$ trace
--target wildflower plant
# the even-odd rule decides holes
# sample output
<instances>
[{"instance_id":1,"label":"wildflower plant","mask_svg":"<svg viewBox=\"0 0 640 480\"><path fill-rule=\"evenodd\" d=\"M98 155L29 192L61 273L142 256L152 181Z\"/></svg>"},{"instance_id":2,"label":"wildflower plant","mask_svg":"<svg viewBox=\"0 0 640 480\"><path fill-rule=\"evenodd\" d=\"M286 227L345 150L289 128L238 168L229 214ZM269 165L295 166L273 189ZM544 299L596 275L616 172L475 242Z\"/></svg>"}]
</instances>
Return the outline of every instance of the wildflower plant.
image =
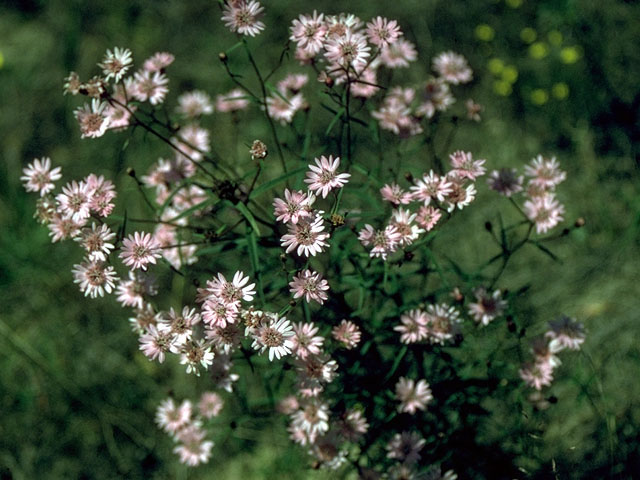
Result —
<instances>
[{"instance_id":1,"label":"wildflower plant","mask_svg":"<svg viewBox=\"0 0 640 480\"><path fill-rule=\"evenodd\" d=\"M170 397L159 405L155 421L173 439L180 461L194 467L216 455L212 427L231 391L246 397L238 385L238 363L246 361L260 379L279 371L277 385L268 385L270 413L286 415L290 440L308 451L317 466L395 478L456 478L452 470L471 471L459 461L469 452L455 440L476 421L455 419L450 412L480 412L483 398L547 389L560 362L557 352L578 349L586 336L580 323L563 315L527 345L525 326L533 323L518 316L522 294L500 283L513 255L528 246L555 258L547 245L581 224L556 232L566 213L555 189L567 178L556 159L537 156L520 173L465 150L435 141L441 130L481 121L481 107L471 100L456 100L475 77L466 58L456 52L432 52L431 74L416 86L390 81L392 72L415 64L419 47L406 38L399 23L379 16L366 23L353 14L304 13L293 19L287 35L294 59L283 57L266 74L253 57L259 45L248 40L270 27L264 7L255 1L229 0L222 5L222 21L240 40L218 56L232 88L226 92L207 92L207 85L176 94L176 105L170 105L172 54L162 51L136 65L131 49L110 48L98 65L98 75L86 80L73 71L65 81L64 92L85 99L75 112L81 137L89 139L141 128L167 148L143 176L136 159L130 159L129 174L151 216L130 217L128 205L119 205L113 182L93 174L61 184L62 173L49 158L36 159L24 169L24 188L39 195L35 217L48 227L53 242L73 239L83 252L84 261L72 267L72 277L85 297L115 295L139 340L140 352L153 362L177 362L197 378L203 396L178 402ZM466 269L448 257L438 238L480 195L512 211L520 218L512 223L488 222L481 234L492 238L485 259ZM270 138L245 138L245 158L239 163L215 151L216 131L211 115L233 115L242 109L267 125ZM179 301L171 296L164 278L182 276L189 287ZM478 359L467 346L475 337L492 338L490 351ZM231 67L231 56L247 58L253 77L239 75ZM314 132L311 120L316 111L330 115L320 132ZM416 157L421 170L414 169L396 149ZM222 252L233 257L233 267L219 259ZM483 374L472 366L487 364Z\"/></svg>"}]
</instances>

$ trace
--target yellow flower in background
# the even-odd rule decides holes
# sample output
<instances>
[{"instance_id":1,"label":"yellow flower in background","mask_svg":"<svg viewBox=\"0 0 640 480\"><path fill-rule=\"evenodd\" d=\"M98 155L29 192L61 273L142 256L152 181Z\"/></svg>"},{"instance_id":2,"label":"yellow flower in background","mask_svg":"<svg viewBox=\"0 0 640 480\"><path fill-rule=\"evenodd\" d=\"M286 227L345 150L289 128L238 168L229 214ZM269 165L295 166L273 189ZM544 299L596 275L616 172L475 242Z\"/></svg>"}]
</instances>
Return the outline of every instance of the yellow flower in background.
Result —
<instances>
[{"instance_id":1,"label":"yellow flower in background","mask_svg":"<svg viewBox=\"0 0 640 480\"><path fill-rule=\"evenodd\" d=\"M523 0L505 0L505 2L508 6L512 8L516 8L520 7L523 3Z\"/></svg>"},{"instance_id":2,"label":"yellow flower in background","mask_svg":"<svg viewBox=\"0 0 640 480\"><path fill-rule=\"evenodd\" d=\"M527 27L523 29L522 29L520 33L520 37L522 41L529 44L535 41L537 37L537 33L536 32L533 28Z\"/></svg>"},{"instance_id":3,"label":"yellow flower in background","mask_svg":"<svg viewBox=\"0 0 640 480\"><path fill-rule=\"evenodd\" d=\"M541 59L545 57L548 53L548 48L546 44L542 42L534 42L529 48L529 54L532 58L537 59Z\"/></svg>"},{"instance_id":4,"label":"yellow flower in background","mask_svg":"<svg viewBox=\"0 0 640 480\"><path fill-rule=\"evenodd\" d=\"M507 82L511 84L515 83L518 77L518 71L516 67L512 66L509 65L504 68L502 72L502 79Z\"/></svg>"},{"instance_id":5,"label":"yellow flower in background","mask_svg":"<svg viewBox=\"0 0 640 480\"><path fill-rule=\"evenodd\" d=\"M552 95L556 98L560 100L562 100L568 97L569 93L569 88L567 84L563 82L559 82L555 84L554 84L552 88Z\"/></svg>"},{"instance_id":6,"label":"yellow flower in background","mask_svg":"<svg viewBox=\"0 0 640 480\"><path fill-rule=\"evenodd\" d=\"M531 92L531 93L530 97L532 102L537 105L542 105L548 102L549 96L548 92L544 89L536 89Z\"/></svg>"},{"instance_id":7,"label":"yellow flower in background","mask_svg":"<svg viewBox=\"0 0 640 480\"><path fill-rule=\"evenodd\" d=\"M504 63L501 59L497 58L493 58L489 60L488 64L488 68L491 73L495 75L499 75L502 71L504 68Z\"/></svg>"},{"instance_id":8,"label":"yellow flower in background","mask_svg":"<svg viewBox=\"0 0 640 480\"><path fill-rule=\"evenodd\" d=\"M484 41L491 41L495 37L495 33L494 29L490 26L486 24L481 24L476 26L475 31L475 35L479 40Z\"/></svg>"},{"instance_id":9,"label":"yellow flower in background","mask_svg":"<svg viewBox=\"0 0 640 480\"><path fill-rule=\"evenodd\" d=\"M498 80L494 82L493 87L495 93L502 96L509 96L512 92L512 86L510 83L503 80Z\"/></svg>"},{"instance_id":10,"label":"yellow flower in background","mask_svg":"<svg viewBox=\"0 0 640 480\"><path fill-rule=\"evenodd\" d=\"M562 33L556 30L553 30L549 32L547 36L549 43L555 46L559 46L562 44L563 38Z\"/></svg>"},{"instance_id":11,"label":"yellow flower in background","mask_svg":"<svg viewBox=\"0 0 640 480\"><path fill-rule=\"evenodd\" d=\"M0 54L0 70L3 67L4 63L4 57L1 51Z\"/></svg>"},{"instance_id":12,"label":"yellow flower in background","mask_svg":"<svg viewBox=\"0 0 640 480\"><path fill-rule=\"evenodd\" d=\"M581 55L579 49L576 47L570 46L572 47L564 47L560 52L560 57L563 62L567 64L572 64L578 61Z\"/></svg>"}]
</instances>

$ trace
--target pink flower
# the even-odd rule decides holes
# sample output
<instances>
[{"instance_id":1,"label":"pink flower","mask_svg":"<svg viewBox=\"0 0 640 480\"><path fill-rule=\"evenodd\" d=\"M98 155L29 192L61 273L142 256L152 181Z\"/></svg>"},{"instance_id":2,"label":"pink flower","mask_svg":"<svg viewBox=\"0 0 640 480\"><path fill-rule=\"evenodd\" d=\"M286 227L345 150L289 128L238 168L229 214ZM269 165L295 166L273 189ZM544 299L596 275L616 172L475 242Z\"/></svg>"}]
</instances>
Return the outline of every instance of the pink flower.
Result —
<instances>
[{"instance_id":1,"label":"pink flower","mask_svg":"<svg viewBox=\"0 0 640 480\"><path fill-rule=\"evenodd\" d=\"M202 317L203 321L211 327L217 327L224 328L230 323L234 323L238 315L238 306L239 302L226 302L219 298L215 297L211 297L206 299L203 306Z\"/></svg>"},{"instance_id":2,"label":"pink flower","mask_svg":"<svg viewBox=\"0 0 640 480\"><path fill-rule=\"evenodd\" d=\"M172 138L172 143L176 144L180 150L184 155L180 153L178 154L179 158L189 160L200 161L204 156L204 154L210 152L210 134L208 130L200 127L196 124L190 124L181 128L177 137Z\"/></svg>"},{"instance_id":3,"label":"pink flower","mask_svg":"<svg viewBox=\"0 0 640 480\"><path fill-rule=\"evenodd\" d=\"M324 247L329 247L326 241L329 237L329 233L324 233L324 227L322 218L318 213L314 218L300 218L297 224L288 224L288 233L281 237L281 246L287 247L286 252L289 253L295 249L298 255L310 256L314 256L318 253L322 252Z\"/></svg>"},{"instance_id":4,"label":"pink flower","mask_svg":"<svg viewBox=\"0 0 640 480\"><path fill-rule=\"evenodd\" d=\"M549 339L550 346L552 350L559 351L565 348L573 350L578 350L585 339L584 325L567 316L562 316L557 320L549 322L550 329L545 333L545 337Z\"/></svg>"},{"instance_id":5,"label":"pink flower","mask_svg":"<svg viewBox=\"0 0 640 480\"><path fill-rule=\"evenodd\" d=\"M433 68L447 82L452 84L469 83L472 79L472 71L469 67L467 61L463 56L450 51L439 54L433 61Z\"/></svg>"},{"instance_id":6,"label":"pink flower","mask_svg":"<svg viewBox=\"0 0 640 480\"><path fill-rule=\"evenodd\" d=\"M304 107L305 103L304 97L299 93L295 95L291 95L286 92L281 94L275 94L271 96L267 97L267 110L269 114L273 119L278 121L283 125L291 123L295 114L298 111Z\"/></svg>"},{"instance_id":7,"label":"pink flower","mask_svg":"<svg viewBox=\"0 0 640 480\"><path fill-rule=\"evenodd\" d=\"M486 171L486 168L482 166L487 160L474 160L471 152L457 151L450 155L451 164L459 177L466 178L473 181L478 177L484 175Z\"/></svg>"},{"instance_id":8,"label":"pink flower","mask_svg":"<svg viewBox=\"0 0 640 480\"><path fill-rule=\"evenodd\" d=\"M328 282L317 272L306 269L294 277L293 281L289 283L290 288L290 292L294 294L294 298L304 297L308 304L312 299L321 304L328 298L327 294L325 293L329 288Z\"/></svg>"},{"instance_id":9,"label":"pink flower","mask_svg":"<svg viewBox=\"0 0 640 480\"><path fill-rule=\"evenodd\" d=\"M312 16L306 15L300 15L298 19L294 19L292 23L290 40L296 42L299 48L304 49L309 55L315 55L321 51L324 43L326 30L327 28L323 20L324 15L322 13L318 15L314 9Z\"/></svg>"},{"instance_id":10,"label":"pink flower","mask_svg":"<svg viewBox=\"0 0 640 480\"><path fill-rule=\"evenodd\" d=\"M415 414L416 410L425 410L427 405L433 398L429 385L425 380L420 380L416 383L414 380L401 377L395 386L396 394L396 398L400 403L397 410L401 412L406 412L411 414Z\"/></svg>"},{"instance_id":11,"label":"pink flower","mask_svg":"<svg viewBox=\"0 0 640 480\"><path fill-rule=\"evenodd\" d=\"M427 318L427 334L428 338L431 343L442 344L453 339L454 335L458 332L458 324L460 323L459 312L452 306L444 304L437 304L433 305L428 305L426 314Z\"/></svg>"},{"instance_id":12,"label":"pink flower","mask_svg":"<svg viewBox=\"0 0 640 480\"><path fill-rule=\"evenodd\" d=\"M104 296L104 293L111 293L115 286L115 282L117 278L114 268L111 266L106 266L100 261L92 261L86 258L83 263L74 265L73 271L74 277L74 283L78 283L82 292L87 296L94 298L98 296Z\"/></svg>"},{"instance_id":13,"label":"pink flower","mask_svg":"<svg viewBox=\"0 0 640 480\"><path fill-rule=\"evenodd\" d=\"M290 354L293 346L292 338L294 334L290 321L283 317L274 319L267 324L259 326L253 336L254 340L252 344L253 348L263 353L268 349L269 351L268 357L271 362L275 356L278 360L283 356Z\"/></svg>"},{"instance_id":14,"label":"pink flower","mask_svg":"<svg viewBox=\"0 0 640 480\"><path fill-rule=\"evenodd\" d=\"M469 314L473 317L475 321L483 325L487 325L493 320L503 314L505 309L507 306L507 302L501 298L501 294L500 290L495 290L492 294L488 294L485 288L479 288L474 291L476 302L469 304Z\"/></svg>"},{"instance_id":15,"label":"pink flower","mask_svg":"<svg viewBox=\"0 0 640 480\"><path fill-rule=\"evenodd\" d=\"M157 105L163 102L168 91L168 79L165 74L158 71L152 72L145 70L135 72L134 77L135 82L133 92L134 97L141 102L148 101L153 105Z\"/></svg>"},{"instance_id":16,"label":"pink flower","mask_svg":"<svg viewBox=\"0 0 640 480\"><path fill-rule=\"evenodd\" d=\"M196 118L205 115L211 114L213 111L213 106L211 102L211 99L208 94L202 91L195 90L181 94L178 98L178 103L177 112L186 118Z\"/></svg>"},{"instance_id":17,"label":"pink flower","mask_svg":"<svg viewBox=\"0 0 640 480\"><path fill-rule=\"evenodd\" d=\"M166 398L158 407L156 411L156 422L161 429L170 434L174 435L180 430L189 425L191 421L192 411L192 403L188 400L183 401L179 407L176 406L172 398Z\"/></svg>"},{"instance_id":18,"label":"pink flower","mask_svg":"<svg viewBox=\"0 0 640 480\"><path fill-rule=\"evenodd\" d=\"M150 360L158 359L159 363L163 363L165 359L165 353L172 351L177 351L173 343L173 339L174 337L171 332L158 329L155 325L149 325L146 333L139 337L140 349Z\"/></svg>"},{"instance_id":19,"label":"pink flower","mask_svg":"<svg viewBox=\"0 0 640 480\"><path fill-rule=\"evenodd\" d=\"M458 174L457 169L447 172L446 179L449 183L451 190L446 196L445 201L446 207L448 212L452 212L455 208L462 209L470 204L475 198L477 192L473 183L467 183L466 179Z\"/></svg>"},{"instance_id":20,"label":"pink flower","mask_svg":"<svg viewBox=\"0 0 640 480\"><path fill-rule=\"evenodd\" d=\"M109 180L105 180L103 176L97 176L94 174L90 174L85 179L88 188L92 193L89 206L92 211L103 217L110 215L115 205L111 202L117 195L113 183Z\"/></svg>"},{"instance_id":21,"label":"pink flower","mask_svg":"<svg viewBox=\"0 0 640 480\"><path fill-rule=\"evenodd\" d=\"M105 110L108 104L95 98L92 101L91 105L85 104L74 111L74 115L78 121L82 135L81 138L95 138L103 136L109 126L109 117L106 116Z\"/></svg>"},{"instance_id":22,"label":"pink flower","mask_svg":"<svg viewBox=\"0 0 640 480\"><path fill-rule=\"evenodd\" d=\"M19 179L24 182L24 186L27 192L40 192L40 196L44 196L48 193L53 190L55 186L54 182L58 180L62 177L61 172L61 167L56 167L51 170L51 160L48 156L41 159L36 159L25 168L23 170L24 175Z\"/></svg>"},{"instance_id":23,"label":"pink flower","mask_svg":"<svg viewBox=\"0 0 640 480\"><path fill-rule=\"evenodd\" d=\"M378 47L382 47L394 43L402 34L400 29L395 20L389 21L385 18L378 16L367 24L366 34L370 42Z\"/></svg>"},{"instance_id":24,"label":"pink flower","mask_svg":"<svg viewBox=\"0 0 640 480\"><path fill-rule=\"evenodd\" d=\"M96 261L100 261L104 262L114 247L113 243L110 243L116 236L105 223L98 227L95 223L92 223L91 228L85 228L80 232L79 236L75 238L87 252L89 260Z\"/></svg>"},{"instance_id":25,"label":"pink flower","mask_svg":"<svg viewBox=\"0 0 640 480\"><path fill-rule=\"evenodd\" d=\"M392 217L389 222L389 224L395 227L400 236L398 243L402 246L410 245L418 238L421 233L424 233L424 229L413 223L417 216L417 213L412 213L407 209L398 208L392 211Z\"/></svg>"},{"instance_id":26,"label":"pink flower","mask_svg":"<svg viewBox=\"0 0 640 480\"><path fill-rule=\"evenodd\" d=\"M343 319L340 324L332 329L332 335L334 339L342 343L345 348L349 350L355 347L360 342L361 336L361 332L357 325L350 321Z\"/></svg>"},{"instance_id":27,"label":"pink flower","mask_svg":"<svg viewBox=\"0 0 640 480\"><path fill-rule=\"evenodd\" d=\"M201 415L205 418L209 419L218 416L224 405L224 401L217 393L213 392L206 392L201 395L200 400L198 404L198 409Z\"/></svg>"},{"instance_id":28,"label":"pink flower","mask_svg":"<svg viewBox=\"0 0 640 480\"><path fill-rule=\"evenodd\" d=\"M399 39L392 44L387 45L382 48L380 57L382 64L391 69L408 67L410 62L417 60L417 52L413 43L403 39Z\"/></svg>"},{"instance_id":29,"label":"pink flower","mask_svg":"<svg viewBox=\"0 0 640 480\"><path fill-rule=\"evenodd\" d=\"M559 222L563 220L564 206L558 202L553 193L548 193L544 195L524 202L524 210L528 218L535 223L537 234L544 233L556 226Z\"/></svg>"},{"instance_id":30,"label":"pink flower","mask_svg":"<svg viewBox=\"0 0 640 480\"><path fill-rule=\"evenodd\" d=\"M393 459L403 462L408 465L415 463L421 458L419 453L427 442L417 432L402 432L402 434L395 434L386 447L388 451L387 457Z\"/></svg>"},{"instance_id":31,"label":"pink flower","mask_svg":"<svg viewBox=\"0 0 640 480\"><path fill-rule=\"evenodd\" d=\"M331 154L328 158L324 156L315 159L316 165L309 165L310 172L307 172L307 177L304 182L309 184L309 190L316 191L322 194L322 198L326 198L328 193L335 188L341 188L349 181L347 180L351 175L347 173L335 173L340 163L340 156L334 159Z\"/></svg>"},{"instance_id":32,"label":"pink flower","mask_svg":"<svg viewBox=\"0 0 640 480\"><path fill-rule=\"evenodd\" d=\"M252 301L256 292L254 283L249 284L250 278L240 271L236 271L231 281L227 281L225 277L220 273L217 274L217 278L207 282L207 287L209 291L226 303L234 303L239 304L240 300L242 299L248 302Z\"/></svg>"},{"instance_id":33,"label":"pink flower","mask_svg":"<svg viewBox=\"0 0 640 480\"><path fill-rule=\"evenodd\" d=\"M442 215L441 211L433 206L429 205L430 206L421 206L417 214L416 218L416 222L427 231L432 230L441 217Z\"/></svg>"},{"instance_id":34,"label":"pink flower","mask_svg":"<svg viewBox=\"0 0 640 480\"><path fill-rule=\"evenodd\" d=\"M321 353L321 348L324 341L324 337L317 335L318 327L311 323L298 323L293 325L294 334L291 338L292 344L291 348L294 355L303 360L310 354L317 355Z\"/></svg>"},{"instance_id":35,"label":"pink flower","mask_svg":"<svg viewBox=\"0 0 640 480\"><path fill-rule=\"evenodd\" d=\"M311 206L315 200L315 196L312 194L307 194L302 191L290 191L285 188L285 201L279 198L275 198L273 203L274 209L274 215L276 215L276 220L285 223L291 222L295 225L300 217L307 217L311 215Z\"/></svg>"},{"instance_id":36,"label":"pink flower","mask_svg":"<svg viewBox=\"0 0 640 480\"><path fill-rule=\"evenodd\" d=\"M119 82L122 77L128 70L132 63L132 52L128 49L122 49L115 46L113 52L108 49L103 60L98 66L103 69L103 73L107 82L111 77L115 83Z\"/></svg>"},{"instance_id":37,"label":"pink flower","mask_svg":"<svg viewBox=\"0 0 640 480\"><path fill-rule=\"evenodd\" d=\"M134 234L126 237L123 241L122 246L122 250L119 256L123 261L124 264L134 269L139 269L146 270L149 263L155 264L157 258L161 258L161 254L156 240L148 233L134 232Z\"/></svg>"},{"instance_id":38,"label":"pink flower","mask_svg":"<svg viewBox=\"0 0 640 480\"><path fill-rule=\"evenodd\" d=\"M153 278L139 271L135 272L129 271L129 280L121 280L117 288L118 297L117 299L123 306L127 306L139 308L143 308L145 301L145 296L152 296L158 293L157 287L155 285Z\"/></svg>"},{"instance_id":39,"label":"pink flower","mask_svg":"<svg viewBox=\"0 0 640 480\"><path fill-rule=\"evenodd\" d=\"M367 44L366 39L363 35L347 31L344 35L336 37L330 38L325 42L325 56L329 63L338 65L346 69L350 67L356 68L365 65L370 54L370 48Z\"/></svg>"},{"instance_id":40,"label":"pink flower","mask_svg":"<svg viewBox=\"0 0 640 480\"><path fill-rule=\"evenodd\" d=\"M489 188L507 197L510 197L516 193L523 191L523 176L518 176L516 168L503 168L499 170L495 170L491 172L487 181Z\"/></svg>"},{"instance_id":41,"label":"pink flower","mask_svg":"<svg viewBox=\"0 0 640 480\"><path fill-rule=\"evenodd\" d=\"M175 58L171 53L165 52L156 52L153 56L145 60L143 67L144 67L144 70L151 72L158 72L163 70L167 67L172 64Z\"/></svg>"},{"instance_id":42,"label":"pink flower","mask_svg":"<svg viewBox=\"0 0 640 480\"><path fill-rule=\"evenodd\" d=\"M410 311L402 315L400 319L401 324L393 328L401 334L400 341L406 344L417 343L427 338L428 334L427 323L429 322L429 318L425 312L421 310L410 310Z\"/></svg>"},{"instance_id":43,"label":"pink flower","mask_svg":"<svg viewBox=\"0 0 640 480\"><path fill-rule=\"evenodd\" d=\"M389 225L381 230L375 230L371 225L367 224L359 233L359 239L364 246L371 246L373 247L370 253L370 257L380 257L384 260L386 260L387 255L396 251L402 236L393 225Z\"/></svg>"},{"instance_id":44,"label":"pink flower","mask_svg":"<svg viewBox=\"0 0 640 480\"><path fill-rule=\"evenodd\" d=\"M223 95L218 95L216 98L216 103L215 107L218 112L232 112L246 109L249 105L249 100L247 100L247 94L240 89L235 89Z\"/></svg>"},{"instance_id":45,"label":"pink flower","mask_svg":"<svg viewBox=\"0 0 640 480\"><path fill-rule=\"evenodd\" d=\"M86 182L76 182L75 180L62 188L62 192L55 197L58 204L58 210L64 217L70 217L77 222L84 222L90 215L90 203L92 199L93 192Z\"/></svg>"},{"instance_id":46,"label":"pink flower","mask_svg":"<svg viewBox=\"0 0 640 480\"><path fill-rule=\"evenodd\" d=\"M265 29L265 24L258 20L264 10L259 2L252 0L248 1L244 0L227 0L224 5L222 20L225 24L232 32L236 32L243 35L255 36Z\"/></svg>"},{"instance_id":47,"label":"pink flower","mask_svg":"<svg viewBox=\"0 0 640 480\"><path fill-rule=\"evenodd\" d=\"M446 177L442 177L435 173L431 170L428 175L426 173L422 179L415 180L415 185L409 188L412 192L413 196L416 200L423 201L425 206L430 204L431 200L434 199L439 202L443 202L448 194L449 194L453 191L453 187Z\"/></svg>"},{"instance_id":48,"label":"pink flower","mask_svg":"<svg viewBox=\"0 0 640 480\"><path fill-rule=\"evenodd\" d=\"M176 433L176 438L180 443L173 449L174 453L178 454L182 463L192 467L208 462L211 456L211 450L215 443L209 440L205 440L206 432L201 428L199 424L194 423L180 430Z\"/></svg>"},{"instance_id":49,"label":"pink flower","mask_svg":"<svg viewBox=\"0 0 640 480\"><path fill-rule=\"evenodd\" d=\"M555 187L566 179L566 173L559 168L559 164L554 156L548 160L541 155L539 155L532 160L530 164L525 166L525 174L532 178L531 182L546 190L551 189Z\"/></svg>"},{"instance_id":50,"label":"pink flower","mask_svg":"<svg viewBox=\"0 0 640 480\"><path fill-rule=\"evenodd\" d=\"M553 380L553 367L547 363L527 363L518 371L521 378L527 385L536 389L537 390L541 390L543 386L550 386Z\"/></svg>"},{"instance_id":51,"label":"pink flower","mask_svg":"<svg viewBox=\"0 0 640 480\"><path fill-rule=\"evenodd\" d=\"M380 190L381 195L383 200L391 202L395 205L404 204L409 204L412 200L412 195L404 190L396 183L391 183L383 186Z\"/></svg>"},{"instance_id":52,"label":"pink flower","mask_svg":"<svg viewBox=\"0 0 640 480\"><path fill-rule=\"evenodd\" d=\"M196 341L192 340L185 345L181 346L180 351L180 364L187 365L186 372L188 374L192 373L199 377L200 373L199 366L201 366L206 370L213 362L215 354L212 350L211 345L203 340Z\"/></svg>"}]
</instances>

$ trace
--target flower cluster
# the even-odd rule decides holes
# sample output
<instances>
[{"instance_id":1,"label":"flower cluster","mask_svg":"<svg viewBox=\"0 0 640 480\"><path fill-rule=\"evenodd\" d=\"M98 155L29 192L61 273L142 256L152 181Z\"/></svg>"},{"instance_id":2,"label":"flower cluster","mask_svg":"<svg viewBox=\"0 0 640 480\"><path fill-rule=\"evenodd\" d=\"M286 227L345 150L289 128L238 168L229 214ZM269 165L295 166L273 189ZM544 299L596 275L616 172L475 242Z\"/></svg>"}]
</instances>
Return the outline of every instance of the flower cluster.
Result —
<instances>
[{"instance_id":1,"label":"flower cluster","mask_svg":"<svg viewBox=\"0 0 640 480\"><path fill-rule=\"evenodd\" d=\"M534 359L524 364L519 373L523 381L530 387L540 390L545 386L550 386L553 380L553 370L562 363L555 354L565 349L578 350L585 339L584 328L582 324L567 316L561 316L558 320L550 322L548 331L543 335L532 340L531 349Z\"/></svg>"}]
</instances>

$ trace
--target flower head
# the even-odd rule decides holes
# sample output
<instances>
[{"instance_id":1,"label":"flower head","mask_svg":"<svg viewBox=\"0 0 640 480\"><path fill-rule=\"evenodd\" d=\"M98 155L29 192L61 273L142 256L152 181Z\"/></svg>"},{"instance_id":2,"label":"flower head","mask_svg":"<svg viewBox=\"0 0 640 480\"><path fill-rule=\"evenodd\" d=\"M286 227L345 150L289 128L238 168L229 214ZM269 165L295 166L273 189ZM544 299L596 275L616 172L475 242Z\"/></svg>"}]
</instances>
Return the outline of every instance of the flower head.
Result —
<instances>
[{"instance_id":1,"label":"flower head","mask_svg":"<svg viewBox=\"0 0 640 480\"><path fill-rule=\"evenodd\" d=\"M429 385L425 380L420 380L416 383L414 380L401 377L395 386L396 394L396 399L401 403L398 407L398 411L413 414L418 410L425 410L427 405L433 398Z\"/></svg>"},{"instance_id":2,"label":"flower head","mask_svg":"<svg viewBox=\"0 0 640 480\"><path fill-rule=\"evenodd\" d=\"M157 242L151 234L142 232L134 232L134 234L126 237L123 241L122 246L122 250L119 256L123 261L124 264L134 269L139 269L146 270L148 263L156 264L156 258L161 258Z\"/></svg>"},{"instance_id":3,"label":"flower head","mask_svg":"<svg viewBox=\"0 0 640 480\"><path fill-rule=\"evenodd\" d=\"M293 344L291 337L294 335L293 329L289 320L284 317L275 318L268 323L264 325L259 326L254 334L252 347L262 353L269 349L268 357L271 362L275 356L278 360L283 356L290 354Z\"/></svg>"},{"instance_id":4,"label":"flower head","mask_svg":"<svg viewBox=\"0 0 640 480\"><path fill-rule=\"evenodd\" d=\"M296 224L288 224L288 233L281 237L281 246L287 247L286 252L289 253L295 249L298 255L310 256L315 256L317 253L322 252L324 247L328 247L328 243L325 240L329 239L329 234L324 232L323 218L317 213L314 218L306 217L300 218Z\"/></svg>"},{"instance_id":5,"label":"flower head","mask_svg":"<svg viewBox=\"0 0 640 480\"><path fill-rule=\"evenodd\" d=\"M54 182L58 180L62 177L61 172L61 167L56 167L51 170L51 160L48 156L41 159L36 159L25 168L23 170L24 175L19 179L24 182L24 186L27 192L39 192L40 196L44 196L48 193L53 190L55 186Z\"/></svg>"},{"instance_id":6,"label":"flower head","mask_svg":"<svg viewBox=\"0 0 640 480\"><path fill-rule=\"evenodd\" d=\"M310 170L307 174L307 178L305 179L305 183L309 184L309 190L318 191L324 199L330 191L335 188L342 188L348 181L350 174L346 173L337 174L337 169L340 163L340 158L336 156L335 160L331 154L328 158L324 156L315 159L316 165L309 165Z\"/></svg>"},{"instance_id":7,"label":"flower head","mask_svg":"<svg viewBox=\"0 0 640 480\"><path fill-rule=\"evenodd\" d=\"M307 303L313 300L321 304L328 298L326 292L329 288L328 282L317 272L306 269L295 276L292 282L289 283L290 288L290 292L294 294L294 298L304 297Z\"/></svg>"},{"instance_id":8,"label":"flower head","mask_svg":"<svg viewBox=\"0 0 640 480\"><path fill-rule=\"evenodd\" d=\"M132 63L132 54L130 50L117 47L112 51L108 49L103 60L98 66L103 69L103 72L107 81L112 78L115 83L119 82L122 77L128 70Z\"/></svg>"},{"instance_id":9,"label":"flower head","mask_svg":"<svg viewBox=\"0 0 640 480\"><path fill-rule=\"evenodd\" d=\"M259 20L264 9L259 2L252 0L248 1L244 0L227 0L223 10L222 20L225 24L232 32L236 32L243 35L255 36L265 29L265 24Z\"/></svg>"},{"instance_id":10,"label":"flower head","mask_svg":"<svg viewBox=\"0 0 640 480\"><path fill-rule=\"evenodd\" d=\"M378 16L366 25L367 27L366 33L370 42L378 47L386 46L395 42L402 34L402 33L395 19L390 21L385 18Z\"/></svg>"},{"instance_id":11,"label":"flower head","mask_svg":"<svg viewBox=\"0 0 640 480\"><path fill-rule=\"evenodd\" d=\"M472 79L472 70L470 69L466 59L461 55L460 55L450 51L439 54L433 61L433 68L447 82L452 84L469 83Z\"/></svg>"}]
</instances>

